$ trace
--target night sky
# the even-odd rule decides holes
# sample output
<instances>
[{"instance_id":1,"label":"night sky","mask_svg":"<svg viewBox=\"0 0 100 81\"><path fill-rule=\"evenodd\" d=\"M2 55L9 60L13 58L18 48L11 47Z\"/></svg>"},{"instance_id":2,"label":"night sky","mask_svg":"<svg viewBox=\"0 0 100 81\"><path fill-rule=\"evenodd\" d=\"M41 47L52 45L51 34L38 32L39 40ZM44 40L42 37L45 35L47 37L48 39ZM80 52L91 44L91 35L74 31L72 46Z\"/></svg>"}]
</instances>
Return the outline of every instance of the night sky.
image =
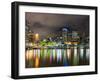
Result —
<instances>
[{"instance_id":1,"label":"night sky","mask_svg":"<svg viewBox=\"0 0 100 81\"><path fill-rule=\"evenodd\" d=\"M44 13L40 13L26 12L25 15L26 26L28 26L31 30L31 31L35 33L39 33L42 37L44 37L48 34L58 32L56 31L62 28L66 25L70 25L71 29L77 31L78 31L82 34L83 33L85 33L86 36L89 36L89 16L87 15L76 15L62 14L56 14Z\"/></svg>"}]
</instances>

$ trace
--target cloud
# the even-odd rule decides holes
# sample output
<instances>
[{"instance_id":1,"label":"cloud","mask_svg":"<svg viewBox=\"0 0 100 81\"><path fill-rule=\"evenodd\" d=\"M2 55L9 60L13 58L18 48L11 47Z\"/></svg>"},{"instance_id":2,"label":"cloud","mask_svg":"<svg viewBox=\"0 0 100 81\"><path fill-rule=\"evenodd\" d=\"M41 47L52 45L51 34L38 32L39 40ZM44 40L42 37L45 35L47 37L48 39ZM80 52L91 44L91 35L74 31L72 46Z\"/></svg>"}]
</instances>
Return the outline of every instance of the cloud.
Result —
<instances>
[{"instance_id":1,"label":"cloud","mask_svg":"<svg viewBox=\"0 0 100 81\"><path fill-rule=\"evenodd\" d=\"M89 36L89 16L87 15L76 15L62 14L56 14L44 13L40 13L26 12L25 15L26 20L28 23L29 28L35 33L39 33L43 36L47 35L49 33L53 33L57 31L55 30L62 29L60 28L67 24L71 25L72 29L75 30L82 32L85 32L87 36L88 34Z\"/></svg>"}]
</instances>

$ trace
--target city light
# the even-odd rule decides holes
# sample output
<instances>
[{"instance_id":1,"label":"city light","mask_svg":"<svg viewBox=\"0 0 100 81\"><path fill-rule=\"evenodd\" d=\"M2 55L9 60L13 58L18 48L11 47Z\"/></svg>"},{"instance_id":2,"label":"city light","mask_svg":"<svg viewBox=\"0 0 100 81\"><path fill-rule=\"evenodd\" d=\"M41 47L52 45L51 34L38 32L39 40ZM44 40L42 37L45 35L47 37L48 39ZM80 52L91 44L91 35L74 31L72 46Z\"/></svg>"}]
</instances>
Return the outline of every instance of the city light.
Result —
<instances>
[{"instance_id":1,"label":"city light","mask_svg":"<svg viewBox=\"0 0 100 81\"><path fill-rule=\"evenodd\" d=\"M35 67L39 67L39 60L38 56L36 56L35 63Z\"/></svg>"},{"instance_id":2,"label":"city light","mask_svg":"<svg viewBox=\"0 0 100 81\"><path fill-rule=\"evenodd\" d=\"M37 32L35 35L35 40L38 41L39 39L39 34Z\"/></svg>"},{"instance_id":3,"label":"city light","mask_svg":"<svg viewBox=\"0 0 100 81\"><path fill-rule=\"evenodd\" d=\"M64 27L64 31L57 32L56 34L54 33L49 33L46 35L45 36L41 35L41 38L39 33L29 32L27 36L28 39L26 39L26 44L25 44L27 49L26 50L25 59L26 57L26 68L33 68L46 67L63 66L71 66L86 65L88 64L89 65L89 38L87 37L88 39L82 38L77 31L67 31L67 28L65 32L65 28ZM81 40L79 39L81 38Z\"/></svg>"}]
</instances>

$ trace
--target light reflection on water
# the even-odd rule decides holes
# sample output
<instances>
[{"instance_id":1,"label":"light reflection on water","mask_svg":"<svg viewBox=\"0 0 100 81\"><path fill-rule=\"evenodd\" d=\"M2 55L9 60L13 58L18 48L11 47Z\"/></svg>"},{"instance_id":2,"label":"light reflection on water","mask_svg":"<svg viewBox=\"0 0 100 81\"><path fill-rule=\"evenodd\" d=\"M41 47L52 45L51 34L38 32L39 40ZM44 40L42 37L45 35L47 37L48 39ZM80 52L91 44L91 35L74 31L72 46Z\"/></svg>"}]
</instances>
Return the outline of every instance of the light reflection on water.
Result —
<instances>
[{"instance_id":1,"label":"light reflection on water","mask_svg":"<svg viewBox=\"0 0 100 81\"><path fill-rule=\"evenodd\" d=\"M85 49L81 48L82 49L73 48L59 49L42 48L40 49L27 49L26 51L25 58L26 56L25 62L26 60L26 68L32 68L37 67L35 68L40 67L48 67L63 66L72 66L85 65L89 65L89 49Z\"/></svg>"}]
</instances>

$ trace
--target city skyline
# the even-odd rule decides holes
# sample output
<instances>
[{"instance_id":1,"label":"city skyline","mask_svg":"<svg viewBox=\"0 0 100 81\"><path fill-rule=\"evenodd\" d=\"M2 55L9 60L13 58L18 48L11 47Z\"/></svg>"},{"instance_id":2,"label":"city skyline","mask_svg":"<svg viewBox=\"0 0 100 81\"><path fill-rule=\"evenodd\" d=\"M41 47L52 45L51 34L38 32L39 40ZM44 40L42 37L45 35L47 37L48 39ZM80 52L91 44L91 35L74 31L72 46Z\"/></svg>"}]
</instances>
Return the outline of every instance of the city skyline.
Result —
<instances>
[{"instance_id":1,"label":"city skyline","mask_svg":"<svg viewBox=\"0 0 100 81\"><path fill-rule=\"evenodd\" d=\"M89 16L87 15L78 15L60 14L40 13L37 13L27 12L25 14L25 67L28 68L33 68L48 67L69 66L90 65L89 64L89 28Z\"/></svg>"},{"instance_id":2,"label":"city skyline","mask_svg":"<svg viewBox=\"0 0 100 81\"><path fill-rule=\"evenodd\" d=\"M57 14L43 13L38 13L26 12L25 15L26 26L29 27L29 28L32 32L40 34L43 39L45 36L45 35L55 33L57 32L67 25L70 25L68 26L72 28L70 29L77 31L81 34L85 33L86 36L89 36L89 16L87 15L75 15L61 14Z\"/></svg>"}]
</instances>

